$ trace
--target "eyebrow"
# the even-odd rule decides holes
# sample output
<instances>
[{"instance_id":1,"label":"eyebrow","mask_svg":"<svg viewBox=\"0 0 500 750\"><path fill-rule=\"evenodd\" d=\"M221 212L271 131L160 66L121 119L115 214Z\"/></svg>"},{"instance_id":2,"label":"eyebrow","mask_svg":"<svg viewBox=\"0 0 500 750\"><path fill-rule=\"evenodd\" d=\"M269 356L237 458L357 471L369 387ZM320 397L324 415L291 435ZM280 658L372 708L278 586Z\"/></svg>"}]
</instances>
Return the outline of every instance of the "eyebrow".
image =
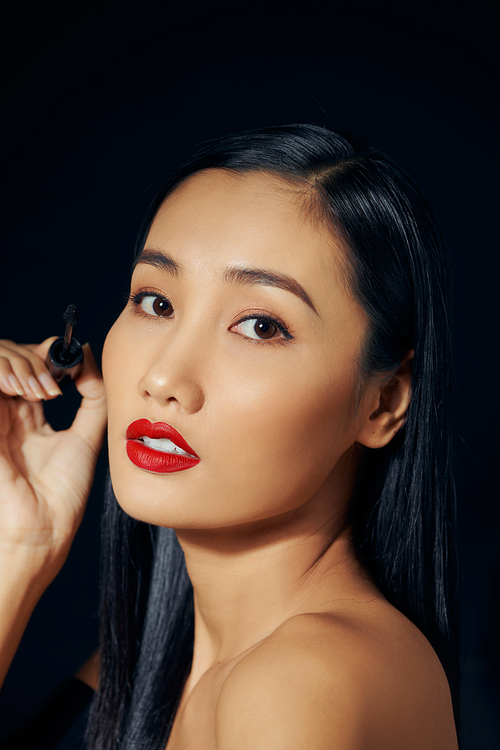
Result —
<instances>
[{"instance_id":1,"label":"eyebrow","mask_svg":"<svg viewBox=\"0 0 500 750\"><path fill-rule=\"evenodd\" d=\"M132 272L141 263L151 265L159 269L172 275L178 276L182 271L182 265L176 261L168 254L153 248L143 250L139 256L134 261L131 268Z\"/></svg>"},{"instance_id":2,"label":"eyebrow","mask_svg":"<svg viewBox=\"0 0 500 750\"><path fill-rule=\"evenodd\" d=\"M300 283L290 276L285 274L263 269L256 268L252 269L244 268L228 268L224 273L224 280L228 282L233 282L250 285L258 284L276 287L292 293L304 302L318 315L317 311L310 297Z\"/></svg>"},{"instance_id":3,"label":"eyebrow","mask_svg":"<svg viewBox=\"0 0 500 750\"><path fill-rule=\"evenodd\" d=\"M319 316L312 300L301 284L292 277L286 274L265 269L231 267L224 270L223 279L229 283L237 283L247 285L260 285L276 287L292 293L299 298L313 310L315 314ZM151 248L142 251L132 264L132 271L141 263L151 265L174 276L180 275L183 269L181 264L176 261L167 253Z\"/></svg>"}]
</instances>

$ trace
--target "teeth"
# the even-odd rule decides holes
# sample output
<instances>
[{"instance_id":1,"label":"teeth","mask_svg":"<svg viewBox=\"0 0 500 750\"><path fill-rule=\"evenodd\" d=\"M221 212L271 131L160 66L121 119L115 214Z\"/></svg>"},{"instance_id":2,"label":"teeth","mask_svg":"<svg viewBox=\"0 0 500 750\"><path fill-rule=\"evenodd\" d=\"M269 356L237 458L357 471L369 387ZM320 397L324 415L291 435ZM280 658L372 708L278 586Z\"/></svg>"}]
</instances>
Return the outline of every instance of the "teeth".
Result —
<instances>
[{"instance_id":1,"label":"teeth","mask_svg":"<svg viewBox=\"0 0 500 750\"><path fill-rule=\"evenodd\" d=\"M190 454L182 450L175 444L171 440L164 438L155 439L143 435L140 439L147 445L152 448L161 452L172 453L192 457Z\"/></svg>"}]
</instances>

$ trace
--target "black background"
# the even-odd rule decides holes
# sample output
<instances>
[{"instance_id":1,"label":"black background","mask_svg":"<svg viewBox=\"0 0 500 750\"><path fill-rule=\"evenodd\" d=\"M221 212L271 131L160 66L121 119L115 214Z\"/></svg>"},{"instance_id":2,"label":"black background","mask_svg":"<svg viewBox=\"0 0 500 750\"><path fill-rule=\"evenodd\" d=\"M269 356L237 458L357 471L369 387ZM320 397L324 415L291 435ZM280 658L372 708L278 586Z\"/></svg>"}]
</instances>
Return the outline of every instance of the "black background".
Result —
<instances>
[{"instance_id":1,"label":"black background","mask_svg":"<svg viewBox=\"0 0 500 750\"><path fill-rule=\"evenodd\" d=\"M385 147L418 182L439 214L452 252L455 271L455 324L457 467L462 573L463 749L492 748L500 746L499 692L500 554L497 480L499 440L497 304L498 258L497 25L494 2L479 1L471 5L456 3L337 3L208 5L157 3L80 3L19 5L2 13L3 182L0 316L1 336L28 343L62 332L61 312L72 302L80 312L78 338L90 341L98 357L106 334L122 305L135 238L149 202L166 173L195 143L236 130L292 122L312 122L361 134ZM26 718L68 674L72 673L96 647L99 520L106 455L102 456L87 513L65 568L45 594L33 616L0 697L0 739ZM58 429L68 424L79 400L69 392L46 409Z\"/></svg>"}]
</instances>

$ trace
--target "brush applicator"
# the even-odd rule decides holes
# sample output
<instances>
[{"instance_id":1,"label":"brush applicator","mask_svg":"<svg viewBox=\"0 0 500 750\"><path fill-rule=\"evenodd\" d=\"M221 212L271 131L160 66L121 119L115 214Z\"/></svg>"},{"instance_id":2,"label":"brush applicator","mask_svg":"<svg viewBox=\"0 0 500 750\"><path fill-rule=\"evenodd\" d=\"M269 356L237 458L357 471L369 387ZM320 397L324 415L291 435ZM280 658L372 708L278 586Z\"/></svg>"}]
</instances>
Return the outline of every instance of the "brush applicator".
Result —
<instances>
[{"instance_id":1,"label":"brush applicator","mask_svg":"<svg viewBox=\"0 0 500 750\"><path fill-rule=\"evenodd\" d=\"M66 323L64 336L57 338L52 344L48 352L46 360L46 364L54 380L63 387L69 383L69 377L74 380L78 375L81 369L83 361L83 351L81 345L73 336L73 331L78 319L78 314L75 305L69 305L64 313L63 318Z\"/></svg>"}]
</instances>

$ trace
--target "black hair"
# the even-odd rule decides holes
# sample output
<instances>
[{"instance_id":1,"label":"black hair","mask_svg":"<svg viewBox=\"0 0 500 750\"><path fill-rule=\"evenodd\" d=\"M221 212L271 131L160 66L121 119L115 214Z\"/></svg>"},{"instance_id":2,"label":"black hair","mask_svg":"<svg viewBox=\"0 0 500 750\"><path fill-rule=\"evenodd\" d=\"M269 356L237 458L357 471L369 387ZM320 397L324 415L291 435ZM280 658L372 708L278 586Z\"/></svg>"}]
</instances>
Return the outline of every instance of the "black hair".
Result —
<instances>
[{"instance_id":1,"label":"black hair","mask_svg":"<svg viewBox=\"0 0 500 750\"><path fill-rule=\"evenodd\" d=\"M453 533L455 521L450 404L451 385L450 278L447 254L441 228L425 197L406 173L378 148L360 139L309 124L261 128L206 142L172 173L150 208L137 245L140 252L156 212L166 197L190 176L204 169L225 169L233 173L268 172L298 186L317 214L341 239L346 250L350 288L369 318L369 330L359 367L362 383L378 373L394 373L409 350L414 349L410 402L405 425L386 447L375 450L364 448L363 469L350 505L349 519L358 556L387 599L419 627L435 649L447 673L457 709L456 556ZM101 671L87 732L87 741L94 750L164 749L192 661L194 630L193 592L175 531L138 522L120 510L109 481L103 527L103 566L101 619Z\"/></svg>"}]
</instances>

